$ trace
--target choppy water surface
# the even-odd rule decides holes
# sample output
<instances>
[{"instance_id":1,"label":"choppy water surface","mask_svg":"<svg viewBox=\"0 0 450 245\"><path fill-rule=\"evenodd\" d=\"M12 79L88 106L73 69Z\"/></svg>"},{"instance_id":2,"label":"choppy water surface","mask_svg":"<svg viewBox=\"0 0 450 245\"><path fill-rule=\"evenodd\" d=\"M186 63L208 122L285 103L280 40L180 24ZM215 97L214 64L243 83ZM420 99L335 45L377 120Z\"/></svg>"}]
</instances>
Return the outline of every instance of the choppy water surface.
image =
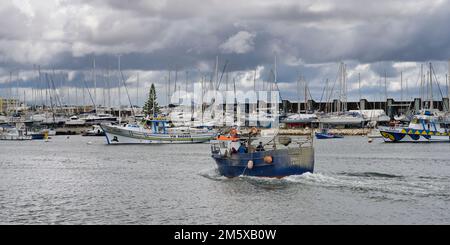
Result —
<instances>
[{"instance_id":1,"label":"choppy water surface","mask_svg":"<svg viewBox=\"0 0 450 245\"><path fill-rule=\"evenodd\" d=\"M49 142L36 141L24 142L0 142L0 223L5 224L450 224L450 144L385 144L379 140L370 144L362 137L315 141L316 153L316 173L289 177L280 180L243 177L230 180L216 175L214 163L210 157L208 144L188 145L177 145L107 146L103 138L72 137L55 137Z\"/></svg>"}]
</instances>

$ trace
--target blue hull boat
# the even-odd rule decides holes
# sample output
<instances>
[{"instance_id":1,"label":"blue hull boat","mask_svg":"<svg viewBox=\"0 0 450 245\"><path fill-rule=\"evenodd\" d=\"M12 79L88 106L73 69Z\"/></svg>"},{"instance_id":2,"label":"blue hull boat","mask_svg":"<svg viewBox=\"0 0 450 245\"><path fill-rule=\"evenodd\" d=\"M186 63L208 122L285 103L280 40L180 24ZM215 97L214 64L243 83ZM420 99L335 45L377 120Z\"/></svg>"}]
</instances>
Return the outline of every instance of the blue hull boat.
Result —
<instances>
[{"instance_id":1,"label":"blue hull boat","mask_svg":"<svg viewBox=\"0 0 450 245\"><path fill-rule=\"evenodd\" d=\"M32 134L31 137L32 135L32 140L44 140L45 138L45 134L35 133L37 134Z\"/></svg>"},{"instance_id":2,"label":"blue hull boat","mask_svg":"<svg viewBox=\"0 0 450 245\"><path fill-rule=\"evenodd\" d=\"M293 147L280 149L274 149L263 151L255 151L248 153L238 153L240 152L231 153L230 149L237 147L242 143L238 141L227 141L216 140L211 141L212 153L212 157L215 161L218 167L218 172L223 176L231 178L241 176L248 176L265 177L280 178L292 175L300 175L308 172L313 173L314 167L314 149L312 145L304 146L297 145Z\"/></svg>"}]
</instances>

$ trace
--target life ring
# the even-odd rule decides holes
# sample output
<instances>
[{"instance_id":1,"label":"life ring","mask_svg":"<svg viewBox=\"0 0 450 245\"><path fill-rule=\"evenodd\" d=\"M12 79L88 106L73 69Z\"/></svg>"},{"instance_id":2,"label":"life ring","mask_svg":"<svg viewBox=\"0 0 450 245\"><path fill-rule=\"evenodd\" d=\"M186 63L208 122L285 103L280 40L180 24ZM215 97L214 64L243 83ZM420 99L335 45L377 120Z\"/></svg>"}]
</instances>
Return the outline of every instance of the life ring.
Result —
<instances>
[{"instance_id":1,"label":"life ring","mask_svg":"<svg viewBox=\"0 0 450 245\"><path fill-rule=\"evenodd\" d=\"M264 162L268 164L271 164L273 162L273 158L270 156L265 156L264 158Z\"/></svg>"}]
</instances>

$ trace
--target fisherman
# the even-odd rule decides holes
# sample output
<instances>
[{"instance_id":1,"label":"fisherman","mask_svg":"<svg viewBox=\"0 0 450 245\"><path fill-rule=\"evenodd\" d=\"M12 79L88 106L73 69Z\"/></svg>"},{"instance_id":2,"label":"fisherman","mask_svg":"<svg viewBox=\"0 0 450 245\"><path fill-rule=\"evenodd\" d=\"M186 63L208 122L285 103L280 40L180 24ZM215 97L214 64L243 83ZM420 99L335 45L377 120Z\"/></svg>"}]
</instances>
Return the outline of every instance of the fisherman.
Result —
<instances>
[{"instance_id":1,"label":"fisherman","mask_svg":"<svg viewBox=\"0 0 450 245\"><path fill-rule=\"evenodd\" d=\"M256 149L256 151L265 151L264 147L262 143L263 142L259 142L259 144Z\"/></svg>"},{"instance_id":2,"label":"fisherman","mask_svg":"<svg viewBox=\"0 0 450 245\"><path fill-rule=\"evenodd\" d=\"M238 153L243 154L248 152L247 148L243 142L238 149Z\"/></svg>"}]
</instances>

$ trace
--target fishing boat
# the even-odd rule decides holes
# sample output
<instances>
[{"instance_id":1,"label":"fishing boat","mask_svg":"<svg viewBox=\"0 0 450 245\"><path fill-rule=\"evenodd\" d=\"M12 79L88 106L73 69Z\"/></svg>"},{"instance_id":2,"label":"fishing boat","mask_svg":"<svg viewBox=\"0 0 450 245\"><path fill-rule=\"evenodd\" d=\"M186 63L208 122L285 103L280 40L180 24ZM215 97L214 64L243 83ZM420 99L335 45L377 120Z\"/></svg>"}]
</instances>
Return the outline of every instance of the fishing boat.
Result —
<instances>
[{"instance_id":1,"label":"fishing boat","mask_svg":"<svg viewBox=\"0 0 450 245\"><path fill-rule=\"evenodd\" d=\"M221 175L230 178L241 176L270 177L275 178L280 178L292 175L300 175L308 172L312 173L314 169L314 151L312 137L307 138L306 140L293 142L291 138L276 136L264 145L261 143L256 147L251 143L254 141L259 142L261 138L251 137L256 133L251 133L249 137L240 137L233 129L230 135L222 135L211 141L211 149L212 157L216 162L218 171Z\"/></svg>"},{"instance_id":2,"label":"fishing boat","mask_svg":"<svg viewBox=\"0 0 450 245\"><path fill-rule=\"evenodd\" d=\"M141 124L135 124L113 125L102 124L101 127L105 133L108 144L178 144L201 143L207 142L214 138L217 134L213 131L208 129L199 129L187 127L180 128L174 127L169 127L169 120L155 118L157 119L147 119Z\"/></svg>"},{"instance_id":3,"label":"fishing boat","mask_svg":"<svg viewBox=\"0 0 450 245\"><path fill-rule=\"evenodd\" d=\"M343 136L341 135L333 134L328 131L328 129L323 128L320 132L316 132L315 135L317 139L328 139L339 138L343 138Z\"/></svg>"},{"instance_id":4,"label":"fishing boat","mask_svg":"<svg viewBox=\"0 0 450 245\"><path fill-rule=\"evenodd\" d=\"M445 116L439 115L439 111L435 110L424 110L418 114L413 117L411 121L407 127L397 126L393 125L389 127L380 127L380 132L385 142L395 142L393 143L404 142L450 142L450 132L447 121Z\"/></svg>"}]
</instances>

